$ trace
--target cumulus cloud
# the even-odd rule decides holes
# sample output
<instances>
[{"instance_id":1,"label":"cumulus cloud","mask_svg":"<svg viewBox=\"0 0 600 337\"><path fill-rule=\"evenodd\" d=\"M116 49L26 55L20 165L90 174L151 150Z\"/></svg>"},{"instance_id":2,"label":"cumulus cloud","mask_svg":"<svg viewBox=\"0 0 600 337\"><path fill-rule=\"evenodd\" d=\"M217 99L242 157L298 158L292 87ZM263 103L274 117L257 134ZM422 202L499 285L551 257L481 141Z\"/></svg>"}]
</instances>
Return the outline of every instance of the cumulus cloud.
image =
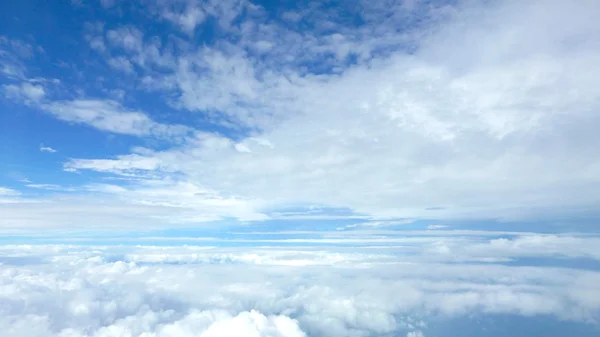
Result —
<instances>
[{"instance_id":1,"label":"cumulus cloud","mask_svg":"<svg viewBox=\"0 0 600 337\"><path fill-rule=\"evenodd\" d=\"M263 265L255 259L232 260L214 259L229 254L250 257L255 254L277 257L278 251L242 250L204 247L2 246L0 263L1 299L4 304L0 309L0 325L13 336L102 336L127 335L161 337L172 336L269 336L273 337L406 335L422 336L431 320L447 320L468 315L512 314L525 316L548 315L555 318L579 322L594 319L600 309L599 277L597 272L535 267L510 267L494 265L451 265L424 263L407 265L401 261L379 261L368 255L363 255L360 260L371 263L337 265L346 255L324 250L318 254L339 256L324 266L288 264L286 260L273 260L275 265ZM199 255L207 256L205 260L193 259ZM173 260L178 255L185 258Z\"/></svg>"},{"instance_id":2,"label":"cumulus cloud","mask_svg":"<svg viewBox=\"0 0 600 337\"><path fill-rule=\"evenodd\" d=\"M193 310L184 317L176 321L160 324L156 324L156 316L160 316L153 313L146 314L136 319L123 319L112 325L100 329L92 336L97 337L113 336L121 334L138 335L142 337L168 337L172 336L189 337L219 337L223 336L258 337L303 337L307 336L297 327L297 322L285 316L271 316L267 317L256 311L242 312L234 316L223 310L215 310L197 311ZM61 336L65 335L70 337L81 336L88 336L84 332L68 329L61 332ZM152 333L143 327L149 323L139 322L140 318L149 320L150 324L155 323L155 329Z\"/></svg>"}]
</instances>

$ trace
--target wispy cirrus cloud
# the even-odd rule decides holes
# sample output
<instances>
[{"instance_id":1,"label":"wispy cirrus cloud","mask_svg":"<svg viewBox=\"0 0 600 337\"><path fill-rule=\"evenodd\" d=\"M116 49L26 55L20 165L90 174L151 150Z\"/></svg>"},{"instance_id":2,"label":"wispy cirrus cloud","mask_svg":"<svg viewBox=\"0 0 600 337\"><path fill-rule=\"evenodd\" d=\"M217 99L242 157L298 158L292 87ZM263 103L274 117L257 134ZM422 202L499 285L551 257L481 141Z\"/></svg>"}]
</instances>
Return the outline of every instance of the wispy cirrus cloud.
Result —
<instances>
[{"instance_id":1,"label":"wispy cirrus cloud","mask_svg":"<svg viewBox=\"0 0 600 337\"><path fill-rule=\"evenodd\" d=\"M192 131L187 127L182 125L174 125L162 124L154 121L142 112L126 109L118 102L110 100L84 100L62 101L57 101L46 103L42 107L57 118L71 123L88 125L100 130L114 133L138 136L150 136L174 138L182 136Z\"/></svg>"},{"instance_id":2,"label":"wispy cirrus cloud","mask_svg":"<svg viewBox=\"0 0 600 337\"><path fill-rule=\"evenodd\" d=\"M0 186L0 195L3 196L13 196L21 194L17 191L9 188L3 187Z\"/></svg>"},{"instance_id":3,"label":"wispy cirrus cloud","mask_svg":"<svg viewBox=\"0 0 600 337\"><path fill-rule=\"evenodd\" d=\"M0 36L0 74L10 79L20 79L25 78L26 68L23 61L29 58L33 55L34 48L29 44L17 39L11 39L5 36Z\"/></svg>"},{"instance_id":4,"label":"wispy cirrus cloud","mask_svg":"<svg viewBox=\"0 0 600 337\"><path fill-rule=\"evenodd\" d=\"M55 184L29 184L25 185L25 186L30 188L54 191L59 191L72 192L76 190L76 189L72 187L68 187Z\"/></svg>"}]
</instances>

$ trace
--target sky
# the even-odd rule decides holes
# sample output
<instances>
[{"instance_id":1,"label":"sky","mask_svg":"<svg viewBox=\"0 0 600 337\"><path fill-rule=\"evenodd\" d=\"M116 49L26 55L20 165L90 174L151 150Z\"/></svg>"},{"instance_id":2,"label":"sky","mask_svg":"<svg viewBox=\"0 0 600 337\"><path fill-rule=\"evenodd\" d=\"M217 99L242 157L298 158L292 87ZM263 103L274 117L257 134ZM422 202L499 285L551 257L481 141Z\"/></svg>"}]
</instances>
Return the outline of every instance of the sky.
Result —
<instances>
[{"instance_id":1,"label":"sky","mask_svg":"<svg viewBox=\"0 0 600 337\"><path fill-rule=\"evenodd\" d=\"M171 337L484 336L597 336L600 332L600 155L600 62L600 3L594 0L407 0L285 1L199 0L26 0L0 2L0 329L16 337Z\"/></svg>"}]
</instances>

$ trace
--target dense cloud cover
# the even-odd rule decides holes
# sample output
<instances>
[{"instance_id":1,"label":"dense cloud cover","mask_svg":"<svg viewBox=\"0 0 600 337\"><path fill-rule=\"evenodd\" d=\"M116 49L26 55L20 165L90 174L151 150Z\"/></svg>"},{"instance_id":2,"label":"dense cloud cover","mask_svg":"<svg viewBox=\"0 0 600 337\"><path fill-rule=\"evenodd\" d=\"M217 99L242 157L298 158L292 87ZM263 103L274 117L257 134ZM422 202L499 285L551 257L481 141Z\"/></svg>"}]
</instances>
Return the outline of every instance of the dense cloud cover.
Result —
<instances>
[{"instance_id":1,"label":"dense cloud cover","mask_svg":"<svg viewBox=\"0 0 600 337\"><path fill-rule=\"evenodd\" d=\"M62 337L186 337L267 336L271 337L340 336L428 336L427 329L437 321L491 315L512 315L528 317L549 317L553 320L595 325L600 313L600 272L550 267L520 267L495 264L474 264L404 259L392 254L331 248L267 248L229 249L210 247L94 246L47 245L43 246L4 246L0 248L0 326L5 336L18 337L43 336Z\"/></svg>"}]
</instances>

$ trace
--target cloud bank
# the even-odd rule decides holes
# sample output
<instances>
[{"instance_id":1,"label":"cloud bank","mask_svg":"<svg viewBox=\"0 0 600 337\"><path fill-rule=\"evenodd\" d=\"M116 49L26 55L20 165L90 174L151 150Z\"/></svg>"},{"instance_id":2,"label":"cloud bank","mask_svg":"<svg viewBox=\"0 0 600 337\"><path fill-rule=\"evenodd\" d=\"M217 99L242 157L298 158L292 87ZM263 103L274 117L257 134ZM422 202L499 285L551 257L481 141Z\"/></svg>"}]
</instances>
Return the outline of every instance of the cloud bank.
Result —
<instances>
[{"instance_id":1,"label":"cloud bank","mask_svg":"<svg viewBox=\"0 0 600 337\"><path fill-rule=\"evenodd\" d=\"M98 246L47 245L43 246L5 246L1 246L0 273L0 325L9 336L30 336L35 335L69 337L144 336L269 336L273 337L334 336L384 336L393 335L424 336L437 322L469 316L504 315L543 317L574 322L595 322L600 312L600 277L597 272L549 267L514 267L491 264L443 264L423 261L419 263L405 262L400 259L382 261L376 254L334 252L330 249L316 250L248 248L243 250L210 247Z\"/></svg>"}]
</instances>

